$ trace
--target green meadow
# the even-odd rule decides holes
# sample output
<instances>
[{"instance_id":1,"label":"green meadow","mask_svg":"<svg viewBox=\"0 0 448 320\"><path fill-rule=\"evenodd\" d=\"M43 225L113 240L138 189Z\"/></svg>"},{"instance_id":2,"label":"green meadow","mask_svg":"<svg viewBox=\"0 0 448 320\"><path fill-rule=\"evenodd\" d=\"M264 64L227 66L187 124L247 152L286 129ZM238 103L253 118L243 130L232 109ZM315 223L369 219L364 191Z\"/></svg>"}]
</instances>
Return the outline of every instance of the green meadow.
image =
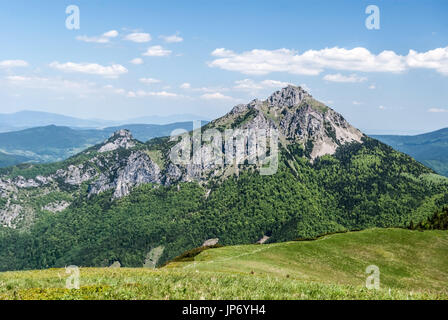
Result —
<instances>
[{"instance_id":1,"label":"green meadow","mask_svg":"<svg viewBox=\"0 0 448 320\"><path fill-rule=\"evenodd\" d=\"M55 269L9 272L0 273L0 299L448 299L448 231L413 231L401 229L370 229L362 231L328 235L314 240L255 245L230 246L205 250L193 257L170 263L159 269L135 268L80 268L80 289L65 289L67 275L64 269ZM366 288L366 268L370 265L376 265L380 271L380 290Z\"/></svg>"}]
</instances>

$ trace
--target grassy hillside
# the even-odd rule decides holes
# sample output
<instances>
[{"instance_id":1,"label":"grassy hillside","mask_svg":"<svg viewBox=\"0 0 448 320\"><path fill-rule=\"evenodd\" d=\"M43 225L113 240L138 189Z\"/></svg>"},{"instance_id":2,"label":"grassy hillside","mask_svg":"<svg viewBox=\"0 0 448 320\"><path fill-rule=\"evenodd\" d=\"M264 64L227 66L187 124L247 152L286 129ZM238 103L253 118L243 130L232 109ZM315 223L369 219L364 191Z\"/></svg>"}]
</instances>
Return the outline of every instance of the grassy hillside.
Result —
<instances>
[{"instance_id":1,"label":"grassy hillside","mask_svg":"<svg viewBox=\"0 0 448 320\"><path fill-rule=\"evenodd\" d=\"M448 231L430 231L423 232L400 229L370 229L365 231L328 235L313 241L302 241L288 242L264 245L251 245L224 247L205 251L195 257L194 261L170 263L166 268L178 268L203 271L238 273L248 273L252 272L256 274L301 280L331 284L358 286L364 284L366 277L365 270L368 265L375 265L379 267L381 274L381 284L383 288L401 289L407 291L427 291L448 293Z\"/></svg>"},{"instance_id":2,"label":"grassy hillside","mask_svg":"<svg viewBox=\"0 0 448 320\"><path fill-rule=\"evenodd\" d=\"M223 247L204 251L190 261L172 263L161 269L142 269L81 268L80 278L81 288L77 290L64 289L67 276L64 269L0 273L0 299L448 299L448 231L413 231L398 229L371 229L365 231L331 235L312 241L289 242L266 245L254 245ZM365 288L365 268L373 263L380 268L381 290L369 290Z\"/></svg>"},{"instance_id":3,"label":"grassy hillside","mask_svg":"<svg viewBox=\"0 0 448 320\"><path fill-rule=\"evenodd\" d=\"M372 136L375 138L391 146L395 149L408 154L427 166L433 169L440 174L448 176L448 127L440 130L424 134L412 136L388 135L384 135Z\"/></svg>"}]
</instances>

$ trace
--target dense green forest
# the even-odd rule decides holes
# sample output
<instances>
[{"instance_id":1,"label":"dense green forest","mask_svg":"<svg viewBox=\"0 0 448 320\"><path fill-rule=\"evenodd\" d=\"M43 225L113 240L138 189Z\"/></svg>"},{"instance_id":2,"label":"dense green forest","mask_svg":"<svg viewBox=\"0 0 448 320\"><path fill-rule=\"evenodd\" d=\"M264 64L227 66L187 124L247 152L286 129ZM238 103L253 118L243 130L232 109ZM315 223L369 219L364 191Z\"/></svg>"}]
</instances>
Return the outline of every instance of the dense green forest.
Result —
<instances>
[{"instance_id":1,"label":"dense green forest","mask_svg":"<svg viewBox=\"0 0 448 320\"><path fill-rule=\"evenodd\" d=\"M409 229L416 230L448 230L448 206L447 206L442 209L437 211L434 215L423 221L415 225L412 220Z\"/></svg>"},{"instance_id":2,"label":"dense green forest","mask_svg":"<svg viewBox=\"0 0 448 320\"><path fill-rule=\"evenodd\" d=\"M374 227L408 227L411 222L418 223L432 217L437 210L448 203L448 179L437 175L411 158L373 139L365 138L364 143L353 143L340 147L335 155L321 157L313 163L300 156L301 150L282 150L278 173L271 176L262 176L253 168L241 170L239 174L220 180L210 180L205 186L192 182L169 186L147 184L136 188L129 196L112 201L110 191L91 197L83 196L75 200L69 208L57 214L43 213L28 230L0 229L0 270L58 267L73 264L80 266L107 266L118 260L122 266L142 266L149 250L162 245L164 249L159 265L193 248L200 246L206 239L219 238L219 243L223 245L254 243L264 235L270 236L269 242L282 241L314 236L325 233Z\"/></svg>"},{"instance_id":3,"label":"dense green forest","mask_svg":"<svg viewBox=\"0 0 448 320\"><path fill-rule=\"evenodd\" d=\"M412 136L388 135L374 135L373 137L391 146L395 149L408 154L425 165L433 169L441 175L448 176L448 128L444 128L433 132Z\"/></svg>"}]
</instances>

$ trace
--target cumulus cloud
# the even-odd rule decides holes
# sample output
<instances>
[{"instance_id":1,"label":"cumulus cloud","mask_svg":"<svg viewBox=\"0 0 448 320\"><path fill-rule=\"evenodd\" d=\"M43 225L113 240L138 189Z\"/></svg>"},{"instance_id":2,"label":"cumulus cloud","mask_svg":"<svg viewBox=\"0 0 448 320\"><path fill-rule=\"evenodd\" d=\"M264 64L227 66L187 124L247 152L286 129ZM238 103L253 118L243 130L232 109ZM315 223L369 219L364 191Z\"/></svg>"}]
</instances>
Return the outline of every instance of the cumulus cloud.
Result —
<instances>
[{"instance_id":1,"label":"cumulus cloud","mask_svg":"<svg viewBox=\"0 0 448 320\"><path fill-rule=\"evenodd\" d=\"M47 78L35 77L23 76L15 75L13 76L7 76L6 79L11 82L14 83L23 83L33 81L33 80L44 81L48 80Z\"/></svg>"},{"instance_id":2,"label":"cumulus cloud","mask_svg":"<svg viewBox=\"0 0 448 320\"><path fill-rule=\"evenodd\" d=\"M126 34L125 40L126 40L138 43L145 43L151 41L151 35L148 33L132 33L127 35Z\"/></svg>"},{"instance_id":3,"label":"cumulus cloud","mask_svg":"<svg viewBox=\"0 0 448 320\"><path fill-rule=\"evenodd\" d=\"M226 96L221 93L217 92L213 93L208 93L201 95L202 100L203 99L210 100L233 100L233 98L229 96Z\"/></svg>"},{"instance_id":4,"label":"cumulus cloud","mask_svg":"<svg viewBox=\"0 0 448 320\"><path fill-rule=\"evenodd\" d=\"M81 93L85 94L94 91L96 85L94 82L84 81L75 81L57 78L50 78L33 76L29 76L13 75L5 78L8 84L16 87L30 89L45 89L50 90L70 92L78 94Z\"/></svg>"},{"instance_id":5,"label":"cumulus cloud","mask_svg":"<svg viewBox=\"0 0 448 320\"><path fill-rule=\"evenodd\" d=\"M128 71L123 65L116 64L109 66L103 66L99 64L93 63L76 63L72 62L60 63L56 61L50 64L50 67L63 71L68 72L72 72L89 74L100 75L106 77L117 77L128 72Z\"/></svg>"},{"instance_id":6,"label":"cumulus cloud","mask_svg":"<svg viewBox=\"0 0 448 320\"><path fill-rule=\"evenodd\" d=\"M433 69L440 73L444 75L448 75L448 47L443 48L439 48L422 53L419 53L413 50L410 50L406 58L406 61L409 67L416 68L422 68Z\"/></svg>"},{"instance_id":7,"label":"cumulus cloud","mask_svg":"<svg viewBox=\"0 0 448 320\"><path fill-rule=\"evenodd\" d=\"M80 41L91 43L109 43L111 38L114 38L118 36L118 32L115 30L111 30L109 31L104 33L100 36L89 37L84 35L82 36L77 36L76 39Z\"/></svg>"},{"instance_id":8,"label":"cumulus cloud","mask_svg":"<svg viewBox=\"0 0 448 320\"><path fill-rule=\"evenodd\" d=\"M182 89L189 89L191 88L191 84L186 82L180 85L181 90Z\"/></svg>"},{"instance_id":9,"label":"cumulus cloud","mask_svg":"<svg viewBox=\"0 0 448 320\"><path fill-rule=\"evenodd\" d=\"M328 74L323 77L324 80L333 82L350 83L354 83L367 81L367 78L365 77L361 77L355 74L352 74L348 76L345 76L339 73L335 74Z\"/></svg>"},{"instance_id":10,"label":"cumulus cloud","mask_svg":"<svg viewBox=\"0 0 448 320\"><path fill-rule=\"evenodd\" d=\"M328 69L337 70L367 72L402 72L411 68L426 68L433 69L443 74L448 75L448 47L435 49L420 54L411 49L406 57L389 50L382 51L378 54L371 53L368 49L361 47L349 49L334 47L317 50L309 50L301 53L297 51L283 48L275 50L256 49L239 53L223 48L216 49L211 53L216 59L208 63L209 66L231 71L236 71L244 74L263 75L275 72L286 72L291 74L318 75Z\"/></svg>"},{"instance_id":11,"label":"cumulus cloud","mask_svg":"<svg viewBox=\"0 0 448 320\"><path fill-rule=\"evenodd\" d=\"M116 30L113 30L106 32L101 36L108 38L114 38L118 36L118 32Z\"/></svg>"},{"instance_id":12,"label":"cumulus cloud","mask_svg":"<svg viewBox=\"0 0 448 320\"><path fill-rule=\"evenodd\" d=\"M448 109L436 108L432 108L428 109L428 112L435 113L444 113L448 112Z\"/></svg>"},{"instance_id":13,"label":"cumulus cloud","mask_svg":"<svg viewBox=\"0 0 448 320\"><path fill-rule=\"evenodd\" d=\"M161 36L159 37L165 41L165 42L170 43L176 43L184 41L182 40L184 39L176 34L175 35L165 36Z\"/></svg>"},{"instance_id":14,"label":"cumulus cloud","mask_svg":"<svg viewBox=\"0 0 448 320\"><path fill-rule=\"evenodd\" d=\"M142 54L145 56L158 56L158 57L162 56L166 56L170 55L172 51L167 49L165 49L161 46L160 45L156 45L156 46L149 47L145 53Z\"/></svg>"},{"instance_id":15,"label":"cumulus cloud","mask_svg":"<svg viewBox=\"0 0 448 320\"><path fill-rule=\"evenodd\" d=\"M164 91L152 92L150 92L142 90L137 90L139 91L129 91L127 94L127 96L132 98L139 97L171 97L171 98L175 97L179 97L179 95L178 94Z\"/></svg>"},{"instance_id":16,"label":"cumulus cloud","mask_svg":"<svg viewBox=\"0 0 448 320\"><path fill-rule=\"evenodd\" d=\"M151 84L160 83L161 81L157 79L151 78L140 78L139 81L145 84Z\"/></svg>"},{"instance_id":17,"label":"cumulus cloud","mask_svg":"<svg viewBox=\"0 0 448 320\"><path fill-rule=\"evenodd\" d=\"M245 79L241 80L235 81L235 89L246 91L255 91L270 88L280 88L288 86L291 83L274 80L265 80L258 82L256 82L250 79Z\"/></svg>"},{"instance_id":18,"label":"cumulus cloud","mask_svg":"<svg viewBox=\"0 0 448 320\"><path fill-rule=\"evenodd\" d=\"M143 64L143 62L144 64L143 59L139 58L135 58L131 60L130 63L137 65Z\"/></svg>"},{"instance_id":19,"label":"cumulus cloud","mask_svg":"<svg viewBox=\"0 0 448 320\"><path fill-rule=\"evenodd\" d=\"M26 67L29 65L28 62L27 62L23 60L2 60L4 61L0 61L0 68L5 68L5 69L9 68L22 67Z\"/></svg>"},{"instance_id":20,"label":"cumulus cloud","mask_svg":"<svg viewBox=\"0 0 448 320\"><path fill-rule=\"evenodd\" d=\"M263 80L262 82L261 80L261 85L268 88L272 88L285 87L291 84L291 83L274 80Z\"/></svg>"}]
</instances>

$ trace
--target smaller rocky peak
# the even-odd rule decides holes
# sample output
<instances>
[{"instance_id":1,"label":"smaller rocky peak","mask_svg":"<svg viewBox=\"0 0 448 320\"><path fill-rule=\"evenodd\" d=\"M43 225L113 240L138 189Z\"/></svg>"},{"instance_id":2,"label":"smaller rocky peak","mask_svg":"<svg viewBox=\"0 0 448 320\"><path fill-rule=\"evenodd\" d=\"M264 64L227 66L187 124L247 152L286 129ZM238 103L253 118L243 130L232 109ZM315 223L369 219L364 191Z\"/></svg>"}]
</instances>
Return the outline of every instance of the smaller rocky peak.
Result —
<instances>
[{"instance_id":1,"label":"smaller rocky peak","mask_svg":"<svg viewBox=\"0 0 448 320\"><path fill-rule=\"evenodd\" d=\"M235 106L234 106L230 112L230 114L238 114L244 112L246 109L247 111L248 106L245 104L239 104Z\"/></svg>"},{"instance_id":2,"label":"smaller rocky peak","mask_svg":"<svg viewBox=\"0 0 448 320\"><path fill-rule=\"evenodd\" d=\"M121 129L117 131L100 147L99 152L105 152L112 151L117 149L122 148L128 149L133 147L136 145L134 140L130 131L126 129Z\"/></svg>"},{"instance_id":3,"label":"smaller rocky peak","mask_svg":"<svg viewBox=\"0 0 448 320\"><path fill-rule=\"evenodd\" d=\"M299 86L288 85L288 86L282 89L275 92L269 97L267 98L267 102L270 107L280 108L285 107L290 107L298 105L306 98L312 96L305 90Z\"/></svg>"},{"instance_id":4,"label":"smaller rocky peak","mask_svg":"<svg viewBox=\"0 0 448 320\"><path fill-rule=\"evenodd\" d=\"M262 104L261 100L255 99L253 100L247 104L240 104L235 106L230 112L230 114L240 114L250 109L258 109Z\"/></svg>"},{"instance_id":5,"label":"smaller rocky peak","mask_svg":"<svg viewBox=\"0 0 448 320\"><path fill-rule=\"evenodd\" d=\"M126 138L131 140L133 139L132 135L130 131L126 129L121 129L115 132L114 133L111 138L113 139L122 138Z\"/></svg>"}]
</instances>

